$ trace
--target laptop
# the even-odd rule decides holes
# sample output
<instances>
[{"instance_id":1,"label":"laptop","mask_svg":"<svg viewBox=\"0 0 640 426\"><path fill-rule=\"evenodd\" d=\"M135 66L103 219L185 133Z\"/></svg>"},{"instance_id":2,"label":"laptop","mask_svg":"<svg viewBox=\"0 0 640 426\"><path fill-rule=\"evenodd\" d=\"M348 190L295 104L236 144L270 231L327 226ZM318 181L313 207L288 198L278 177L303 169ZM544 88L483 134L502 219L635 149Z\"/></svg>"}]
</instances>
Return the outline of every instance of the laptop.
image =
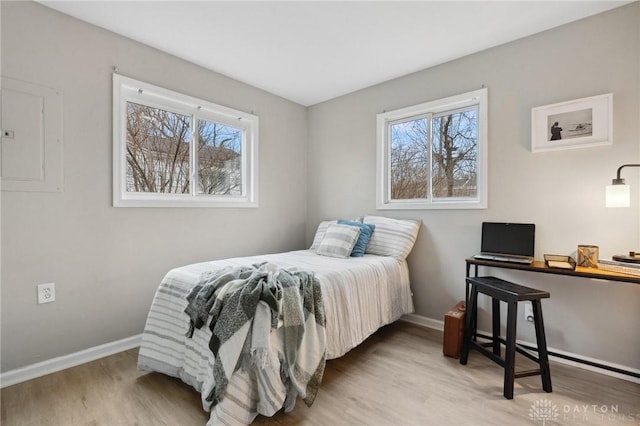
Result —
<instances>
[{"instance_id":1,"label":"laptop","mask_svg":"<svg viewBox=\"0 0 640 426\"><path fill-rule=\"evenodd\" d=\"M533 262L535 241L535 224L495 222L482 222L481 252L473 257L478 259L525 264L530 264Z\"/></svg>"}]
</instances>

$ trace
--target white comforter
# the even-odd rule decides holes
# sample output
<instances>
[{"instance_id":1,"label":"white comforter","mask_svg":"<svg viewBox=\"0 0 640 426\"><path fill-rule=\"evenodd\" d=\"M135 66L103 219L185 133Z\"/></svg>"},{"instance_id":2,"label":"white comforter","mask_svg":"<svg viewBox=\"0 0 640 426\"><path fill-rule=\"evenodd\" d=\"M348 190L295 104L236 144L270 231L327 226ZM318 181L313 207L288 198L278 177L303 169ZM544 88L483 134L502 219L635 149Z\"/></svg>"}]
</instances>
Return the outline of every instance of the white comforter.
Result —
<instances>
[{"instance_id":1,"label":"white comforter","mask_svg":"<svg viewBox=\"0 0 640 426\"><path fill-rule=\"evenodd\" d=\"M250 265L267 261L290 270L302 269L314 272L321 283L326 317L327 359L337 358L359 344L380 327L399 319L402 315L413 312L413 307L406 261L390 257L367 255L363 257L344 259L320 256L309 250L222 260L189 265L171 270L162 281L155 295L147 320L139 353L138 367L144 371L154 371L180 378L201 393L204 410L210 409L206 400L215 382L213 375L213 355L208 346L211 334L207 326L197 329L192 338L185 337L189 324L188 316L184 313L189 292L200 280L203 273L227 266ZM270 417L281 408L286 396L286 390L277 375L257 377L253 371L237 371L230 381L224 399L212 409L209 424L250 424L259 413ZM259 394L256 380L269 380L272 391L269 395ZM277 342L279 336L274 332L273 339Z\"/></svg>"}]
</instances>

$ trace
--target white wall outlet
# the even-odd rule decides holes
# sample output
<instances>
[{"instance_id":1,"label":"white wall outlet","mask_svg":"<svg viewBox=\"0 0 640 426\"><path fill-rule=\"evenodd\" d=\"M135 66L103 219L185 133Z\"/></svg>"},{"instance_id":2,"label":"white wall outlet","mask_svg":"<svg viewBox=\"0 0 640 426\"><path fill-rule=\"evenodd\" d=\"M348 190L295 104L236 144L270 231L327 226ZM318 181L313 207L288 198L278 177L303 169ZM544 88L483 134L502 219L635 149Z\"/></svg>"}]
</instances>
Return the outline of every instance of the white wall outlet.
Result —
<instances>
[{"instance_id":1,"label":"white wall outlet","mask_svg":"<svg viewBox=\"0 0 640 426\"><path fill-rule=\"evenodd\" d=\"M524 305L524 319L528 322L534 323L533 308L531 302L525 302Z\"/></svg>"},{"instance_id":2,"label":"white wall outlet","mask_svg":"<svg viewBox=\"0 0 640 426\"><path fill-rule=\"evenodd\" d=\"M37 287L37 296L38 304L49 303L55 301L55 283L47 283L43 284L39 284Z\"/></svg>"}]
</instances>

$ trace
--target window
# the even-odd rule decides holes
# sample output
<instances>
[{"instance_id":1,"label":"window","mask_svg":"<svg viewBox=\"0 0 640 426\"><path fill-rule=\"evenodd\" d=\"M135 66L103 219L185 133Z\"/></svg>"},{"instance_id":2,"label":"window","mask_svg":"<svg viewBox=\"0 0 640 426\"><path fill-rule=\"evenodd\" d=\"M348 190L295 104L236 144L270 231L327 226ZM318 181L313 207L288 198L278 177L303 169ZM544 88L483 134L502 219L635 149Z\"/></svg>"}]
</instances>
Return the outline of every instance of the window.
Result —
<instances>
[{"instance_id":1,"label":"window","mask_svg":"<svg viewBox=\"0 0 640 426\"><path fill-rule=\"evenodd\" d=\"M486 208L487 187L487 88L459 95L377 115L378 158L377 163L377 209L449 209Z\"/></svg>"},{"instance_id":2,"label":"window","mask_svg":"<svg viewBox=\"0 0 640 426\"><path fill-rule=\"evenodd\" d=\"M258 117L118 75L114 73L114 207L174 207L178 206L197 207L258 207L257 168Z\"/></svg>"}]
</instances>

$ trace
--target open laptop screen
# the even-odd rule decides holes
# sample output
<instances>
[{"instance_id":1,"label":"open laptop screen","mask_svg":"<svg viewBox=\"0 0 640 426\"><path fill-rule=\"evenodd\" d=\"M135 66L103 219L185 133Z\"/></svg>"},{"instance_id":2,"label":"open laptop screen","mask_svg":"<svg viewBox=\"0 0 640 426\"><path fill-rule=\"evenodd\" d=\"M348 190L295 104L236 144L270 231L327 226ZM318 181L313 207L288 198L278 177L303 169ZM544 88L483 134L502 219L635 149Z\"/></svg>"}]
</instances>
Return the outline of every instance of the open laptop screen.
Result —
<instances>
[{"instance_id":1,"label":"open laptop screen","mask_svg":"<svg viewBox=\"0 0 640 426\"><path fill-rule=\"evenodd\" d=\"M534 257L535 229L535 224L509 223L483 222L482 225L481 248L481 252L507 254Z\"/></svg>"}]
</instances>

